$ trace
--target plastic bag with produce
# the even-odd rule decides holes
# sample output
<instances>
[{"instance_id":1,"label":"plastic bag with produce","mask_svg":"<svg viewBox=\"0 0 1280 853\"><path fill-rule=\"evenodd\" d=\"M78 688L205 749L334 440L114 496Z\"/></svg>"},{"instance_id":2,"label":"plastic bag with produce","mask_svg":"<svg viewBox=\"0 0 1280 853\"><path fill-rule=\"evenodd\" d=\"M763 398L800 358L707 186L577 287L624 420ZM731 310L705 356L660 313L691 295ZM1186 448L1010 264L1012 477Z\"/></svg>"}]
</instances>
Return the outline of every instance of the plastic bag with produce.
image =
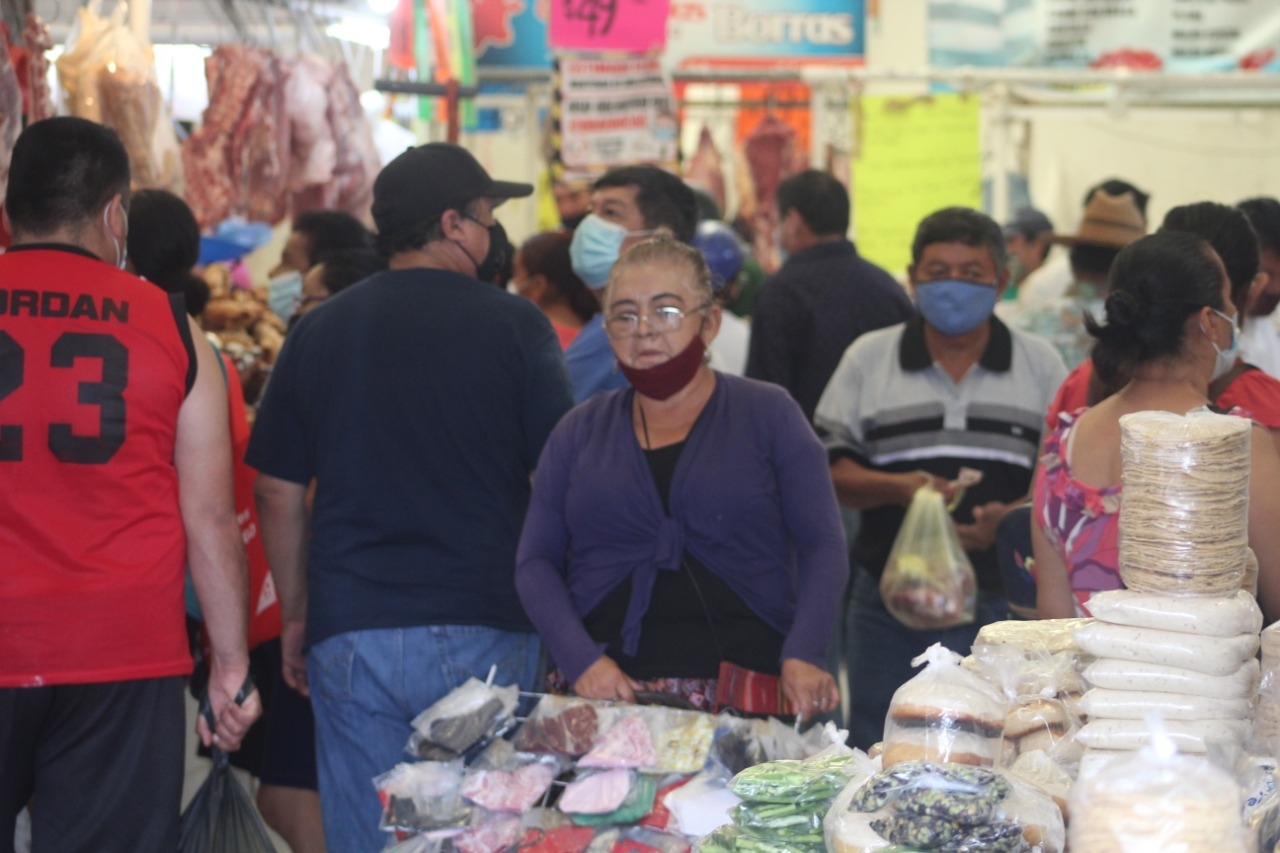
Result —
<instances>
[{"instance_id":1,"label":"plastic bag with produce","mask_svg":"<svg viewBox=\"0 0 1280 853\"><path fill-rule=\"evenodd\" d=\"M971 623L975 616L977 589L975 574L946 508L942 494L926 485L917 491L907 511L889 556L880 584L880 593L889 612L905 626L920 630L942 629Z\"/></svg>"}]
</instances>

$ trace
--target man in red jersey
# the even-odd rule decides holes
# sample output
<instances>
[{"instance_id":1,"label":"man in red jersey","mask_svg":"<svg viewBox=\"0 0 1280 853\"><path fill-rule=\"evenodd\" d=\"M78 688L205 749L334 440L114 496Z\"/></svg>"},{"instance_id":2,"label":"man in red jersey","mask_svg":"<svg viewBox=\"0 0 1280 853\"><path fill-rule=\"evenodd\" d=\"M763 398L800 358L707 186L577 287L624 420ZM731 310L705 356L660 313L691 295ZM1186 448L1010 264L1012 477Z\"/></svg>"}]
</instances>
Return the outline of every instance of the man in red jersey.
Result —
<instances>
[{"instance_id":1,"label":"man in red jersey","mask_svg":"<svg viewBox=\"0 0 1280 853\"><path fill-rule=\"evenodd\" d=\"M227 401L215 352L192 343L198 332L179 300L121 270L125 263L129 159L115 132L82 119L56 118L30 125L15 145L4 211L14 246L0 258L0 851L11 850L16 813L32 801L32 851L172 851L176 849L183 766L183 679L191 670L184 624L183 575L188 560L213 646L210 697L217 732L200 722L201 738L232 751L261 709L256 693L235 704L247 677L245 557L233 509Z\"/></svg>"}]
</instances>

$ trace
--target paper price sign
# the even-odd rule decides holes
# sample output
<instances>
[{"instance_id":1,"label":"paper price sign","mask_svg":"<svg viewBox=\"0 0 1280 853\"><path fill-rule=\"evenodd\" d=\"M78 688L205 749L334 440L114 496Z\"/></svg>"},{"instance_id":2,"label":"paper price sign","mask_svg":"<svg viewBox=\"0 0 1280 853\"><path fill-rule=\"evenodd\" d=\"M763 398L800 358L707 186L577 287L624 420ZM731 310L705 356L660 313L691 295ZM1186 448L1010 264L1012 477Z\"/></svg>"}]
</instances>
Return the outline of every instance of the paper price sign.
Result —
<instances>
[{"instance_id":1,"label":"paper price sign","mask_svg":"<svg viewBox=\"0 0 1280 853\"><path fill-rule=\"evenodd\" d=\"M554 51L575 51L644 53L664 48L666 41L666 26L670 0L551 0L551 14L549 24L549 42Z\"/></svg>"}]
</instances>

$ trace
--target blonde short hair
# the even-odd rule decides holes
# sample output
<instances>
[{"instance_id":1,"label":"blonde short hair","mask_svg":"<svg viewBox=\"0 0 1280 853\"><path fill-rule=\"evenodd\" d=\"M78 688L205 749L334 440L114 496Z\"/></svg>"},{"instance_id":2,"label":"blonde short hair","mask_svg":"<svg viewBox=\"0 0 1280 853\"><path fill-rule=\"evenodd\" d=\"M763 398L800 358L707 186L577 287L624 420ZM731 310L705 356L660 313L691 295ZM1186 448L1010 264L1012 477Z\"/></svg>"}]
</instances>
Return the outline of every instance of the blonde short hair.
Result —
<instances>
[{"instance_id":1,"label":"blonde short hair","mask_svg":"<svg viewBox=\"0 0 1280 853\"><path fill-rule=\"evenodd\" d=\"M688 272L688 286L698 302L714 302L714 293L711 283L711 272L702 254L696 249L668 235L658 235L636 244L626 251L612 267L606 287L603 304L606 308L610 303L614 286L621 276L633 268L650 265L665 264Z\"/></svg>"}]
</instances>

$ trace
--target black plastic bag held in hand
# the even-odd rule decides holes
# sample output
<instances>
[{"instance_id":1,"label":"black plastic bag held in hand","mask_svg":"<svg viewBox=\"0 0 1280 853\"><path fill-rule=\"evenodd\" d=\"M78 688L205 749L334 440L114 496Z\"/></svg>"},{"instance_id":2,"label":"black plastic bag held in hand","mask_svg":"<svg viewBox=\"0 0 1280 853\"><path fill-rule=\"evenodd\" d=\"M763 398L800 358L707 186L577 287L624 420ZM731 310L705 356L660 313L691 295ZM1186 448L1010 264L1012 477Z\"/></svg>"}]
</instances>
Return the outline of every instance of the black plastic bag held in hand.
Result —
<instances>
[{"instance_id":1,"label":"black plastic bag held in hand","mask_svg":"<svg viewBox=\"0 0 1280 853\"><path fill-rule=\"evenodd\" d=\"M249 794L235 779L229 766L227 753L215 746L212 750L213 767L209 775L182 814L179 853L275 853L275 848ZM212 732L215 721L206 693L200 708ZM234 700L241 705L254 690L251 679L247 679Z\"/></svg>"}]
</instances>

